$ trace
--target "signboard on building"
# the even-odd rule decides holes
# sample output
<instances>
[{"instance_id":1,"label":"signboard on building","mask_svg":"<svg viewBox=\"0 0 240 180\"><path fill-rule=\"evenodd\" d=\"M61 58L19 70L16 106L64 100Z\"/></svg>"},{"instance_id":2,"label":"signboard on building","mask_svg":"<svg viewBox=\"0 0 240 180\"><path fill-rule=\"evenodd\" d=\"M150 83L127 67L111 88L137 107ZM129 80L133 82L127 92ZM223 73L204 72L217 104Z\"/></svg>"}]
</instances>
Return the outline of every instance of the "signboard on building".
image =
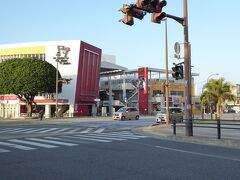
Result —
<instances>
[{"instance_id":1,"label":"signboard on building","mask_svg":"<svg viewBox=\"0 0 240 180\"><path fill-rule=\"evenodd\" d=\"M138 88L139 100L139 109L140 113L144 114L148 114L148 68L146 67L142 68L139 68L138 71L138 80L139 84Z\"/></svg>"}]
</instances>

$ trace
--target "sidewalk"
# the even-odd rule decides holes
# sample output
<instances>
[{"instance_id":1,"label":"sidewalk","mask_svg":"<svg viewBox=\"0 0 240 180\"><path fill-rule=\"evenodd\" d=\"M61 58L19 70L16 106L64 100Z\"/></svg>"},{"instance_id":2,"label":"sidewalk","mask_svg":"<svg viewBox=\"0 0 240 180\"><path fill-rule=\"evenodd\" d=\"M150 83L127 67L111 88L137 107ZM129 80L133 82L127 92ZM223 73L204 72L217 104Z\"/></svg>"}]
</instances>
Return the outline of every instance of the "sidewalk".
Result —
<instances>
[{"instance_id":1,"label":"sidewalk","mask_svg":"<svg viewBox=\"0 0 240 180\"><path fill-rule=\"evenodd\" d=\"M226 136L222 136L222 138L217 140L217 136L215 132L217 130L213 129L206 129L201 132L198 130L201 128L193 128L193 136L185 136L185 128L183 127L177 127L176 131L176 135L173 134L173 129L171 125L161 124L155 125L157 124L150 126L141 128L137 128L133 130L138 133L142 133L153 137L165 140L170 140L174 141L190 143L203 144L210 145L227 147L234 148L239 148L240 150L240 131L238 131L238 135L236 136L229 136L231 135Z\"/></svg>"},{"instance_id":2,"label":"sidewalk","mask_svg":"<svg viewBox=\"0 0 240 180\"><path fill-rule=\"evenodd\" d=\"M10 125L27 124L43 124L56 123L63 122L61 123L76 122L86 122L103 121L112 121L112 117L105 117L98 116L94 117L79 117L61 118L46 118L48 119L43 118L43 120L41 120L37 118L28 118L10 119L1 119L0 117L0 125L5 125L3 124Z\"/></svg>"},{"instance_id":3,"label":"sidewalk","mask_svg":"<svg viewBox=\"0 0 240 180\"><path fill-rule=\"evenodd\" d=\"M0 126L3 125L14 125L31 124L46 124L63 123L69 123L86 122L95 122L112 121L112 122L114 121L112 117L108 116L86 116L84 117L75 117L53 118L46 118L48 119L43 118L43 120L41 120L37 118L28 118L10 119L6 119L0 118ZM152 116L144 116L144 119L152 119Z\"/></svg>"}]
</instances>

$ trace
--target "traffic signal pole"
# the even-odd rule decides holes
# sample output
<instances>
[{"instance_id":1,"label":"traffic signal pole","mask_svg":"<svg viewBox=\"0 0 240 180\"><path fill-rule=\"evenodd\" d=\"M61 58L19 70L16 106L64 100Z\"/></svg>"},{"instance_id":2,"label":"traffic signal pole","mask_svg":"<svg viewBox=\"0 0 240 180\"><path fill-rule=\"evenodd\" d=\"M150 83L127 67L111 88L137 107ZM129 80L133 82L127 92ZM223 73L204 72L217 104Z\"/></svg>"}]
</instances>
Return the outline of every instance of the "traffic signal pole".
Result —
<instances>
[{"instance_id":1,"label":"traffic signal pole","mask_svg":"<svg viewBox=\"0 0 240 180\"><path fill-rule=\"evenodd\" d=\"M151 18L152 22L160 24L163 19L167 17L173 19L182 25L183 25L184 29L184 68L185 66L184 76L186 84L185 95L185 111L186 127L186 131L185 135L188 136L192 136L193 134L192 119L192 107L191 84L191 77L192 79L191 71L191 67L190 48L188 36L188 5L187 0L183 0L183 17L184 18L171 15L164 12L162 12L162 8L167 4L166 0L158 0L154 1L144 0L137 0L136 4L127 5L123 5L123 6L124 7L119 10L125 14L124 18L119 21L123 22L123 23L131 26L134 24L133 19L133 17L141 20L146 14L146 12L151 13L152 13L152 17ZM166 92L168 92L168 68L166 65L166 84L165 82L166 88ZM177 68L181 68L181 66L176 66ZM178 77L178 79L183 79L181 75L181 78ZM166 58L166 62L168 61L167 56ZM168 96L166 93L166 98L168 98ZM181 73L176 71L176 73L178 73L183 74ZM166 51L166 55L167 55L167 49ZM166 106L168 107L167 103Z\"/></svg>"},{"instance_id":2,"label":"traffic signal pole","mask_svg":"<svg viewBox=\"0 0 240 180\"><path fill-rule=\"evenodd\" d=\"M185 104L186 116L186 124L185 135L188 136L193 136L192 117L192 105L191 86L191 66L190 51L188 33L188 7L187 0L183 0L183 14L184 22L183 20L184 32L184 62L185 72L186 90L186 96L185 94L186 99Z\"/></svg>"}]
</instances>

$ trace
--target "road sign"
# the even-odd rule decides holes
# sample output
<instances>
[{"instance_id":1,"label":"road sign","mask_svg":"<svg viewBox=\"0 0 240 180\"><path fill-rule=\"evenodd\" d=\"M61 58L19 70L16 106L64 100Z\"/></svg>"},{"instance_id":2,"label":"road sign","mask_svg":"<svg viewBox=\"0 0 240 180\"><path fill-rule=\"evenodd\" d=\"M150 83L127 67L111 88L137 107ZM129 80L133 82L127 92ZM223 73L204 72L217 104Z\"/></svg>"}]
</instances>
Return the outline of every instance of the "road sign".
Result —
<instances>
[{"instance_id":1,"label":"road sign","mask_svg":"<svg viewBox=\"0 0 240 180\"><path fill-rule=\"evenodd\" d=\"M178 54L180 53L180 43L176 42L174 46L175 53Z\"/></svg>"}]
</instances>

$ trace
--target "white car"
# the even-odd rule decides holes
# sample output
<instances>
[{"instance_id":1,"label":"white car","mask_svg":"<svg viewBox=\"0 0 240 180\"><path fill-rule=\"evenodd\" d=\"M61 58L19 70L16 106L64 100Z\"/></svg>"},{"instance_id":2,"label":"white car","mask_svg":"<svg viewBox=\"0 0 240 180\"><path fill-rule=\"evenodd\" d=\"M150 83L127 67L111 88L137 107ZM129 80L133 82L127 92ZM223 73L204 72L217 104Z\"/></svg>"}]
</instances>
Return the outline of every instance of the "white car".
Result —
<instances>
[{"instance_id":1,"label":"white car","mask_svg":"<svg viewBox=\"0 0 240 180\"><path fill-rule=\"evenodd\" d=\"M175 120L175 122L183 122L183 112L181 108L179 107L169 107L170 121ZM156 121L157 123L161 123L166 122L166 107L162 107L160 111L160 112L157 113L156 117Z\"/></svg>"},{"instance_id":2,"label":"white car","mask_svg":"<svg viewBox=\"0 0 240 180\"><path fill-rule=\"evenodd\" d=\"M118 120L133 119L138 120L139 118L139 112L137 108L133 107L124 107L120 108L117 112L114 113L113 118L114 120Z\"/></svg>"}]
</instances>

